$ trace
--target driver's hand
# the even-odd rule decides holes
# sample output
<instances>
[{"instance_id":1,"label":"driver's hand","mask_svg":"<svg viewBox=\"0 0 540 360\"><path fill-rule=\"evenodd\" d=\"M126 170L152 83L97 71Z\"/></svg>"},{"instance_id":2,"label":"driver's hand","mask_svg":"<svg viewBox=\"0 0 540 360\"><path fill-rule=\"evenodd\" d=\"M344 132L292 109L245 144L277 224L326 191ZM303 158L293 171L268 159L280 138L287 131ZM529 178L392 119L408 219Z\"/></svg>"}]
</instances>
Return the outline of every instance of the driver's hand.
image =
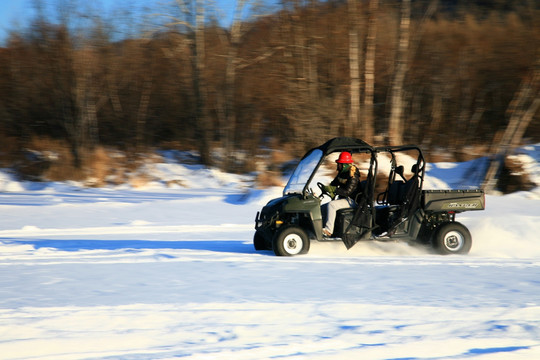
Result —
<instances>
[{"instance_id":1,"label":"driver's hand","mask_svg":"<svg viewBox=\"0 0 540 360\"><path fill-rule=\"evenodd\" d=\"M325 185L323 188L326 193L333 199L335 198L335 187L330 185Z\"/></svg>"}]
</instances>

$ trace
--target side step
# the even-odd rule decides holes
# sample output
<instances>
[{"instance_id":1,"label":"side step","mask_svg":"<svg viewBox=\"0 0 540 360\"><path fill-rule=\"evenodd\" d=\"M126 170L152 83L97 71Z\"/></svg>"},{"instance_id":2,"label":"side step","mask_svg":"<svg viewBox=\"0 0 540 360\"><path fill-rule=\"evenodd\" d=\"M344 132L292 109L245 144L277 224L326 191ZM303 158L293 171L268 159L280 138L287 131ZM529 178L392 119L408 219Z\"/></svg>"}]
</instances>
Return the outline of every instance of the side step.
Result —
<instances>
[{"instance_id":1,"label":"side step","mask_svg":"<svg viewBox=\"0 0 540 360\"><path fill-rule=\"evenodd\" d=\"M336 237L324 237L321 239L316 239L317 241L322 242L329 242L342 241L342 238Z\"/></svg>"}]
</instances>

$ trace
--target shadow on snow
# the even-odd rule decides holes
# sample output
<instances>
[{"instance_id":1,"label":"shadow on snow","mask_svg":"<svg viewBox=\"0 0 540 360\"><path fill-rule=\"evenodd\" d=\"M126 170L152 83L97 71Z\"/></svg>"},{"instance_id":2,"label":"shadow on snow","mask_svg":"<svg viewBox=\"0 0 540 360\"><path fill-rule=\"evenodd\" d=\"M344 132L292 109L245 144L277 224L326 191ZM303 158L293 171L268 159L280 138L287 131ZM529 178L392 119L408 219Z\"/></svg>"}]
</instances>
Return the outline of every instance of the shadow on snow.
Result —
<instances>
[{"instance_id":1,"label":"shadow on snow","mask_svg":"<svg viewBox=\"0 0 540 360\"><path fill-rule=\"evenodd\" d=\"M0 239L5 245L28 245L33 246L36 250L50 248L62 251L103 250L126 250L126 251L162 249L185 250L197 250L218 252L239 253L255 253L254 245L249 242L243 241L221 240L199 240L177 241L130 240L69 240L47 239L15 240L9 239Z\"/></svg>"}]
</instances>

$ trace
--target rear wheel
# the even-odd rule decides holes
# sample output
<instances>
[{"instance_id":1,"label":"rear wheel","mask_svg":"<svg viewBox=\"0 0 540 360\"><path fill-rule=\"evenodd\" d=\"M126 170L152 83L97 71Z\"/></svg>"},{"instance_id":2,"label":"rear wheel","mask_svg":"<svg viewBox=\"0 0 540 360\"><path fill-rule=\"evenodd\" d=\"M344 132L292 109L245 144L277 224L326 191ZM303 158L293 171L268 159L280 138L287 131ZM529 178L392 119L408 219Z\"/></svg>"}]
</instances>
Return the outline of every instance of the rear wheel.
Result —
<instances>
[{"instance_id":1,"label":"rear wheel","mask_svg":"<svg viewBox=\"0 0 540 360\"><path fill-rule=\"evenodd\" d=\"M299 227L295 226L288 226L277 232L273 240L273 251L278 256L292 256L300 254L306 254L309 250L310 246L310 242L305 231Z\"/></svg>"},{"instance_id":2,"label":"rear wheel","mask_svg":"<svg viewBox=\"0 0 540 360\"><path fill-rule=\"evenodd\" d=\"M433 242L433 246L439 253L444 255L451 254L468 254L472 245L472 238L468 229L460 223L456 222L452 222L444 224L437 229Z\"/></svg>"}]
</instances>

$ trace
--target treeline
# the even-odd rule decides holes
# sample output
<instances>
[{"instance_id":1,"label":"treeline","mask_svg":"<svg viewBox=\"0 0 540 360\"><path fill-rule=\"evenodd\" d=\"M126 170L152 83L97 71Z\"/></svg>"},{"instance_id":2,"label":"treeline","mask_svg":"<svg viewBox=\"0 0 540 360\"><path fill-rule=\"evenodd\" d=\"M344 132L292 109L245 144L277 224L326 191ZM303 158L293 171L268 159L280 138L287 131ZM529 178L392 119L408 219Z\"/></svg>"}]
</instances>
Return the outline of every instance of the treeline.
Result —
<instances>
[{"instance_id":1,"label":"treeline","mask_svg":"<svg viewBox=\"0 0 540 360\"><path fill-rule=\"evenodd\" d=\"M286 149L295 155L334 136L357 136L375 144L399 142L421 144L430 152L442 148L458 157L472 146L487 152L502 138L513 116L520 116L519 125L525 128L518 140L540 141L539 115L535 108L539 98L540 10L537 3L529 1L504 2L505 6L467 6L468 2L350 0L346 1L285 1L280 11L248 21L236 17L226 29L205 16L199 7L188 18L162 23L158 30L122 40L116 40L110 26L97 15L83 29L52 21L42 14L25 30L12 33L4 48L0 48L0 133L4 166L24 150L36 147L39 139L50 139L49 144L64 144L74 168L83 167L96 148L119 149L131 154L140 154L151 148L193 149L199 151L201 162L234 171L252 170L258 153L269 148Z\"/></svg>"}]
</instances>

